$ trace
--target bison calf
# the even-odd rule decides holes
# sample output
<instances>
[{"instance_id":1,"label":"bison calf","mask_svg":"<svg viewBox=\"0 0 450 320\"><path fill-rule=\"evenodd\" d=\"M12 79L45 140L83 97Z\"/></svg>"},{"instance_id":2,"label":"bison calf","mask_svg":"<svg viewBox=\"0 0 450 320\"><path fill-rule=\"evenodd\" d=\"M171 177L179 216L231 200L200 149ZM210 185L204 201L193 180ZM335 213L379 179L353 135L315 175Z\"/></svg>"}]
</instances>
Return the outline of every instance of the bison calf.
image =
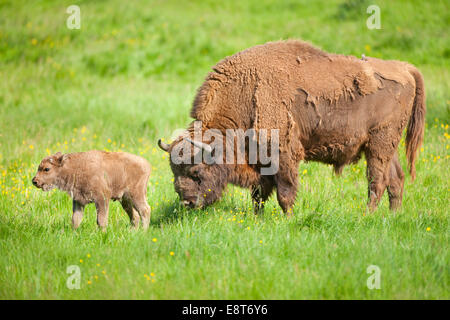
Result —
<instances>
[{"instance_id":1,"label":"bison calf","mask_svg":"<svg viewBox=\"0 0 450 320\"><path fill-rule=\"evenodd\" d=\"M130 154L99 151L94 150L86 152L66 154L57 153L42 160L38 168L37 174L32 180L33 185L47 192L55 187L68 193L73 199L73 211L72 224L75 229L80 225L85 205L95 203L97 211L97 222L102 231L106 229L108 217L109 200L119 200L123 208L129 216L133 227L137 228L141 219L144 230L148 228L151 211L146 199L147 185L151 168L148 162L143 158Z\"/></svg>"}]
</instances>

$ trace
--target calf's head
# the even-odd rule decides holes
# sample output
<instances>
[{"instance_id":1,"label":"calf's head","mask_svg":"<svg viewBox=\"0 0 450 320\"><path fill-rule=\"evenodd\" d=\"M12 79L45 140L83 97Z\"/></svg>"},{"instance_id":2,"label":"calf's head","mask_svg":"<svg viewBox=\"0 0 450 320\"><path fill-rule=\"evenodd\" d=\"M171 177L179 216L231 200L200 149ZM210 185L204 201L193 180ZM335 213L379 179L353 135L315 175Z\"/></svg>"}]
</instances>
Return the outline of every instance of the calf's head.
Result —
<instances>
[{"instance_id":1,"label":"calf's head","mask_svg":"<svg viewBox=\"0 0 450 320\"><path fill-rule=\"evenodd\" d=\"M61 169L65 159L67 157L59 152L55 154L47 157L42 160L38 168L37 172L35 176L32 180L33 185L43 190L44 191L48 191L56 187L56 184L59 177Z\"/></svg>"},{"instance_id":2,"label":"calf's head","mask_svg":"<svg viewBox=\"0 0 450 320\"><path fill-rule=\"evenodd\" d=\"M183 205L192 208L200 208L205 207L215 202L220 198L227 183L228 173L228 168L223 164L207 164L203 162L198 163L194 160L198 152L207 153L211 152L209 145L186 138L179 138L170 145L163 143L160 139L158 142L159 147L170 154L170 163L172 171L174 175L174 184L175 190L178 194ZM187 157L183 154L183 150L189 150L191 151ZM184 158L182 162L180 158Z\"/></svg>"}]
</instances>

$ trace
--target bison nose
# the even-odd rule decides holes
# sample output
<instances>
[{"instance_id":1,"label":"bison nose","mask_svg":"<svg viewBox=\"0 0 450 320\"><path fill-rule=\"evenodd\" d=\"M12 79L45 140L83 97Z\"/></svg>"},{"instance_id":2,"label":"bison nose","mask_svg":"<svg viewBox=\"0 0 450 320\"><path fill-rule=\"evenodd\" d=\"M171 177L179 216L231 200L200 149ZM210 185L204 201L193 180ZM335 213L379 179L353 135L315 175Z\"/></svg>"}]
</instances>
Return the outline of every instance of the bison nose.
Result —
<instances>
[{"instance_id":1,"label":"bison nose","mask_svg":"<svg viewBox=\"0 0 450 320\"><path fill-rule=\"evenodd\" d=\"M32 180L33 185L36 186L37 186L37 183L36 178L35 176Z\"/></svg>"}]
</instances>

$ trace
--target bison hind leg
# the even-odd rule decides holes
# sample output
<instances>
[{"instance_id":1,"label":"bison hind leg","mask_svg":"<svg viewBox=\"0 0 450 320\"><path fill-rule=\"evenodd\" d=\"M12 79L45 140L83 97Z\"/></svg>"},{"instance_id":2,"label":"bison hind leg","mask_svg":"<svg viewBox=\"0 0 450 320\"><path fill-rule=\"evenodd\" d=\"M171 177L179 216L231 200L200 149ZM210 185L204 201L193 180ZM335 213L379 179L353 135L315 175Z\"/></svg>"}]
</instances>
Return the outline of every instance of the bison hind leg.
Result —
<instances>
[{"instance_id":1,"label":"bison hind leg","mask_svg":"<svg viewBox=\"0 0 450 320\"><path fill-rule=\"evenodd\" d=\"M389 184L387 188L389 197L390 207L391 210L396 210L400 208L402 204L403 191L404 185L404 178L405 176L399 161L397 151L390 163L389 170Z\"/></svg>"},{"instance_id":2,"label":"bison hind leg","mask_svg":"<svg viewBox=\"0 0 450 320\"><path fill-rule=\"evenodd\" d=\"M380 200L390 182L390 174L389 169L391 165L391 161L394 157L397 151L396 150L400 137L392 128L387 128L387 129L376 132L369 138L369 142L365 151L367 163L367 177L369 186L368 187L369 209L372 211L376 209ZM391 188L394 193L394 184Z\"/></svg>"},{"instance_id":3,"label":"bison hind leg","mask_svg":"<svg viewBox=\"0 0 450 320\"><path fill-rule=\"evenodd\" d=\"M137 229L139 226L140 217L138 213L134 208L131 201L129 199L125 198L124 197L121 201L121 204L124 210L128 215L130 219L131 224L134 229Z\"/></svg>"},{"instance_id":4,"label":"bison hind leg","mask_svg":"<svg viewBox=\"0 0 450 320\"><path fill-rule=\"evenodd\" d=\"M151 209L146 200L147 199L140 199L142 200L134 201L133 205L134 207L138 212L139 213L142 224L144 230L147 230L149 226L151 214Z\"/></svg>"},{"instance_id":5,"label":"bison hind leg","mask_svg":"<svg viewBox=\"0 0 450 320\"><path fill-rule=\"evenodd\" d=\"M129 200L133 208L137 211L144 230L148 229L150 223L151 213L151 209L147 201L147 186L149 175L147 174L140 179L130 191L128 195Z\"/></svg>"}]
</instances>

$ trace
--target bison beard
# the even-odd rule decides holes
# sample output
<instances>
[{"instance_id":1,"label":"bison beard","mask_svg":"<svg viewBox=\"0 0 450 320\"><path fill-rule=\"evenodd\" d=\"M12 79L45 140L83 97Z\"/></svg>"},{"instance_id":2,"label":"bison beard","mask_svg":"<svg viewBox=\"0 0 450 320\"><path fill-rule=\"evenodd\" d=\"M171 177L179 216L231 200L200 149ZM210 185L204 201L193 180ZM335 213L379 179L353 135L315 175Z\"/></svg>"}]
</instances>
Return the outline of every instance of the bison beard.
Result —
<instances>
[{"instance_id":1,"label":"bison beard","mask_svg":"<svg viewBox=\"0 0 450 320\"><path fill-rule=\"evenodd\" d=\"M226 129L261 130L279 129L280 149L278 172L271 176L260 175L261 164L174 164L171 156L171 167L175 177L175 189L186 206L201 207L209 205L219 199L228 183L250 188L256 211L262 210L264 203L276 187L278 201L284 212L290 213L296 198L298 186L298 167L301 160L322 162L333 165L337 174L341 173L344 166L358 161L364 152L367 162L367 169L369 208L375 210L386 188L388 192L391 210L401 207L404 181L404 174L399 161L397 150L403 131L409 121L406 139L407 158L411 177L415 178L415 162L417 151L423 139L425 112L425 90L422 75L413 65L398 61L385 61L373 58L359 59L354 57L326 53L306 43L298 41L280 41L254 47L238 53L219 62L199 89L190 115L202 124L202 131L213 129L219 130L225 136ZM207 142L195 141L192 123L184 135L178 138L170 145L159 143L160 147L170 153L179 143L188 143L194 152L208 151Z\"/></svg>"}]
</instances>

